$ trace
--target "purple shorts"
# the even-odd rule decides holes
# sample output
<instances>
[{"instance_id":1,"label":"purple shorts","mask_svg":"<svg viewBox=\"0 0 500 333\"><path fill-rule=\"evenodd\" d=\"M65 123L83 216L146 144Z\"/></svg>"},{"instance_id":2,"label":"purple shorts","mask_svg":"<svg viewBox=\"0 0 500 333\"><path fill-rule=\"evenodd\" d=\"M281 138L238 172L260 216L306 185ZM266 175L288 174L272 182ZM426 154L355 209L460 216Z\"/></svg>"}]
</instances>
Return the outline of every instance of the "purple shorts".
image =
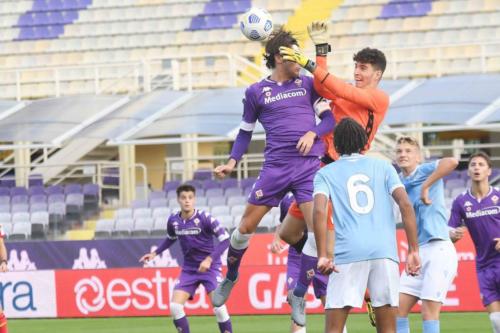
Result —
<instances>
[{"instance_id":1,"label":"purple shorts","mask_svg":"<svg viewBox=\"0 0 500 333\"><path fill-rule=\"evenodd\" d=\"M314 177L320 166L320 160L316 157L291 157L278 161L266 161L263 166L258 178L253 187L248 200L250 204L262 206L277 207L282 199L288 192L292 192L296 200L299 204L313 200L313 183Z\"/></svg>"},{"instance_id":2,"label":"purple shorts","mask_svg":"<svg viewBox=\"0 0 500 333\"><path fill-rule=\"evenodd\" d=\"M297 253L295 249L291 247L289 247L288 259L287 264L287 275L286 279L287 283L287 290L291 290L295 288L299 277L301 261L301 255ZM328 280L328 276L321 274L316 271L312 281L315 297L319 299L321 297L326 295L327 286Z\"/></svg>"},{"instance_id":3,"label":"purple shorts","mask_svg":"<svg viewBox=\"0 0 500 333\"><path fill-rule=\"evenodd\" d=\"M500 265L495 264L494 264L482 269L478 269L477 272L478 279L480 290L482 297L483 305L486 306L496 301L500 301Z\"/></svg>"},{"instance_id":4,"label":"purple shorts","mask_svg":"<svg viewBox=\"0 0 500 333\"><path fill-rule=\"evenodd\" d=\"M190 299L192 299L199 285L202 284L206 290L207 293L209 293L216 289L218 283L222 281L222 275L220 269L211 269L205 273L201 273L197 271L187 270L182 270L180 275L174 288L176 290L181 290L186 292L190 295Z\"/></svg>"}]
</instances>

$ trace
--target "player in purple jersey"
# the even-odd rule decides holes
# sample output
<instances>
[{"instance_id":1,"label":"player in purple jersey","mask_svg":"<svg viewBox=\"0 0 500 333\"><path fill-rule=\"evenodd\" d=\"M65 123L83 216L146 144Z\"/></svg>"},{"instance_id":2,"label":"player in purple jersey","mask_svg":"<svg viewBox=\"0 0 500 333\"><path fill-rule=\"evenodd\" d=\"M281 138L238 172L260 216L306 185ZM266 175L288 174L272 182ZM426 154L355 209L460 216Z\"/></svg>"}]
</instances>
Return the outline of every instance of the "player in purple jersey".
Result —
<instances>
[{"instance_id":1,"label":"player in purple jersey","mask_svg":"<svg viewBox=\"0 0 500 333\"><path fill-rule=\"evenodd\" d=\"M288 249L286 285L288 290L293 290L297 283L299 277L301 260L301 254L297 250L290 246ZM314 276L312 281L315 297L321 299L324 306L328 277L317 272ZM283 222L288 212L288 210L294 199L292 193L288 193L282 200L280 204L280 222ZM276 229L273 242L271 246L271 252L276 253L280 253L285 249L279 235L279 228L282 226L278 226ZM291 333L306 333L306 329L305 326L298 326L292 319L291 324Z\"/></svg>"},{"instance_id":2,"label":"player in purple jersey","mask_svg":"<svg viewBox=\"0 0 500 333\"><path fill-rule=\"evenodd\" d=\"M184 305L186 301L192 298L198 286L202 284L210 296L221 279L221 255L227 248L229 244L229 235L216 219L212 217L208 213L194 209L195 197L195 188L190 185L181 185L177 190L177 197L181 211L171 215L168 220L167 227L167 237L156 250L143 256L139 262L146 262L152 260L157 255L168 249L178 238L184 258L184 263L170 302L170 309L177 331L185 333L190 333L188 321L184 311ZM221 333L232 333L232 324L225 305L213 308L218 324ZM214 237L218 239L218 245L214 246Z\"/></svg>"},{"instance_id":3,"label":"player in purple jersey","mask_svg":"<svg viewBox=\"0 0 500 333\"><path fill-rule=\"evenodd\" d=\"M471 188L461 194L454 200L449 221L451 239L455 242L462 238L465 230L464 223L469 232L476 248L476 270L483 303L487 309L495 333L500 333L500 204L500 190L489 185L488 178L491 174L491 162L489 156L481 151L470 155L468 166L468 173L472 181Z\"/></svg>"},{"instance_id":4,"label":"player in purple jersey","mask_svg":"<svg viewBox=\"0 0 500 333\"><path fill-rule=\"evenodd\" d=\"M228 255L228 270L226 278L217 288L212 297L213 304L219 306L225 303L237 279L239 266L250 239L264 215L273 207L278 205L287 192L292 191L309 225L312 225L312 204L313 178L319 167L319 157L323 155L325 148L319 138L333 129L334 121L328 103L322 100L314 90L312 78L300 75L300 66L293 62L284 61L279 52L280 46L297 47L298 43L290 32L280 30L274 33L266 45L266 66L272 70L272 74L265 79L250 86L245 93L243 116L239 132L234 144L229 161L225 165L219 166L213 171L221 178L232 172L234 168L248 147L257 119L262 125L266 134L265 161L258 179L254 185L238 228L232 233ZM322 121L316 125L315 111Z\"/></svg>"}]
</instances>

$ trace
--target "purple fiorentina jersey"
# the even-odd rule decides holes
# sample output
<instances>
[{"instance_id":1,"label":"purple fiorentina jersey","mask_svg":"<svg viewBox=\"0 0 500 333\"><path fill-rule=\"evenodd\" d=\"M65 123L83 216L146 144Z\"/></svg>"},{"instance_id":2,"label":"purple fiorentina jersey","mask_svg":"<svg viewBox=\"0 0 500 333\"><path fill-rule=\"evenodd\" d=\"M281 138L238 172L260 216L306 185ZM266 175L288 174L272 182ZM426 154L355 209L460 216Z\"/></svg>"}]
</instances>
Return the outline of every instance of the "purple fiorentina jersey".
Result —
<instances>
[{"instance_id":1,"label":"purple fiorentina jersey","mask_svg":"<svg viewBox=\"0 0 500 333\"><path fill-rule=\"evenodd\" d=\"M488 195L479 202L471 193L470 189L460 195L454 200L449 221L449 225L455 228L465 224L471 236L475 246L477 254L477 268L481 269L495 262L500 264L500 253L495 250L495 243L493 239L500 236L500 192L497 188L491 187Z\"/></svg>"},{"instance_id":2,"label":"purple fiorentina jersey","mask_svg":"<svg viewBox=\"0 0 500 333\"><path fill-rule=\"evenodd\" d=\"M184 259L183 269L192 269L197 270L200 264L214 249L214 235L220 241L227 240L229 236L225 229L220 226L219 222L208 213L202 211L196 210L193 216L186 220L182 219L180 212L171 215L167 223L167 237L179 240ZM212 268L221 268L221 259L213 257Z\"/></svg>"},{"instance_id":3,"label":"purple fiorentina jersey","mask_svg":"<svg viewBox=\"0 0 500 333\"><path fill-rule=\"evenodd\" d=\"M267 78L250 86L245 92L244 109L242 123L240 128L247 131L253 131L257 120L261 123L266 133L266 145L264 153L266 160L301 155L296 147L299 140L306 132L314 128L316 124L315 114L313 103L320 97L313 88L313 79L306 76L300 76L295 79L280 83L271 80ZM309 154L311 156L322 156L325 150L324 145L318 137Z\"/></svg>"}]
</instances>

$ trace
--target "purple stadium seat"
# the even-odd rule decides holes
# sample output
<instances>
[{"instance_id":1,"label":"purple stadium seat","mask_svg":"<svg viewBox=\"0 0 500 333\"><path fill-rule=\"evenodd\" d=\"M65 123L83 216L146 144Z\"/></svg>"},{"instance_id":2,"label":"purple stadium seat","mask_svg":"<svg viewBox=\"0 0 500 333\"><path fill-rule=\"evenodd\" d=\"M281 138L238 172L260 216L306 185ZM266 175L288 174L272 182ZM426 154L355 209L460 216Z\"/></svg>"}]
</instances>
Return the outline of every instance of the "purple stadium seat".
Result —
<instances>
[{"instance_id":1,"label":"purple stadium seat","mask_svg":"<svg viewBox=\"0 0 500 333\"><path fill-rule=\"evenodd\" d=\"M32 40L36 39L35 33L35 29L32 27L22 27L20 30L19 37L15 40ZM9 186L5 184L3 179L2 178L1 182L3 186Z\"/></svg>"},{"instance_id":2,"label":"purple stadium seat","mask_svg":"<svg viewBox=\"0 0 500 333\"><path fill-rule=\"evenodd\" d=\"M189 29L187 30L200 30L204 29L205 25L205 16L196 16L192 18Z\"/></svg>"},{"instance_id":3,"label":"purple stadium seat","mask_svg":"<svg viewBox=\"0 0 500 333\"><path fill-rule=\"evenodd\" d=\"M185 183L186 184L193 186L197 189L199 189L203 188L201 181L197 180L190 180Z\"/></svg>"},{"instance_id":4,"label":"purple stadium seat","mask_svg":"<svg viewBox=\"0 0 500 333\"><path fill-rule=\"evenodd\" d=\"M171 191L169 190L174 190L174 192L181 183L181 181L175 180L172 181L169 181L165 182L163 189L166 192Z\"/></svg>"},{"instance_id":5,"label":"purple stadium seat","mask_svg":"<svg viewBox=\"0 0 500 333\"><path fill-rule=\"evenodd\" d=\"M8 195L0 195L0 205L10 205L10 203L11 197Z\"/></svg>"},{"instance_id":6,"label":"purple stadium seat","mask_svg":"<svg viewBox=\"0 0 500 333\"><path fill-rule=\"evenodd\" d=\"M67 194L78 193L82 193L82 185L78 184L67 184L64 189L64 193Z\"/></svg>"},{"instance_id":7,"label":"purple stadium seat","mask_svg":"<svg viewBox=\"0 0 500 333\"><path fill-rule=\"evenodd\" d=\"M65 195L60 193L55 193L57 194L49 194L48 199L48 203L61 202L65 203Z\"/></svg>"},{"instance_id":8,"label":"purple stadium seat","mask_svg":"<svg viewBox=\"0 0 500 333\"><path fill-rule=\"evenodd\" d=\"M3 212L7 213L10 213L11 208L10 205L11 204L0 204L0 212L5 213Z\"/></svg>"},{"instance_id":9,"label":"purple stadium seat","mask_svg":"<svg viewBox=\"0 0 500 333\"><path fill-rule=\"evenodd\" d=\"M221 183L218 181L210 179L206 179L202 184L204 189L206 190L214 188L219 188L221 187Z\"/></svg>"},{"instance_id":10,"label":"purple stadium seat","mask_svg":"<svg viewBox=\"0 0 500 333\"><path fill-rule=\"evenodd\" d=\"M20 204L15 204L11 206L11 211L12 213L23 212L28 212L29 210L29 205L26 203L18 203Z\"/></svg>"},{"instance_id":11,"label":"purple stadium seat","mask_svg":"<svg viewBox=\"0 0 500 333\"><path fill-rule=\"evenodd\" d=\"M447 181L446 180L445 186L446 188L451 189L460 188L464 188L466 183L464 179L457 178L455 179L451 179Z\"/></svg>"},{"instance_id":12,"label":"purple stadium seat","mask_svg":"<svg viewBox=\"0 0 500 333\"><path fill-rule=\"evenodd\" d=\"M34 14L34 18L33 22L35 26L42 25L46 25L50 23L49 21L49 17L47 12L35 12Z\"/></svg>"},{"instance_id":13,"label":"purple stadium seat","mask_svg":"<svg viewBox=\"0 0 500 333\"><path fill-rule=\"evenodd\" d=\"M239 188L227 188L225 191L225 195L226 197L237 196L241 196L242 194L242 190Z\"/></svg>"},{"instance_id":14,"label":"purple stadium seat","mask_svg":"<svg viewBox=\"0 0 500 333\"><path fill-rule=\"evenodd\" d=\"M10 189L6 187L0 187L0 195L5 195L10 196Z\"/></svg>"},{"instance_id":15,"label":"purple stadium seat","mask_svg":"<svg viewBox=\"0 0 500 333\"><path fill-rule=\"evenodd\" d=\"M380 18L386 19L399 17L399 9L397 5L393 4L388 4L383 7L382 12L380 16Z\"/></svg>"},{"instance_id":16,"label":"purple stadium seat","mask_svg":"<svg viewBox=\"0 0 500 333\"><path fill-rule=\"evenodd\" d=\"M154 191L150 193L149 196L150 201L157 199L166 198L166 193L162 191Z\"/></svg>"},{"instance_id":17,"label":"purple stadium seat","mask_svg":"<svg viewBox=\"0 0 500 333\"><path fill-rule=\"evenodd\" d=\"M83 187L83 193L85 197L89 196L95 197L99 197L99 185L95 184L84 184Z\"/></svg>"},{"instance_id":18,"label":"purple stadium seat","mask_svg":"<svg viewBox=\"0 0 500 333\"><path fill-rule=\"evenodd\" d=\"M222 15L221 19L222 21L220 28L232 28L237 22L237 16L235 15Z\"/></svg>"},{"instance_id":19,"label":"purple stadium seat","mask_svg":"<svg viewBox=\"0 0 500 333\"><path fill-rule=\"evenodd\" d=\"M219 206L226 205L226 198L221 196L215 196L211 197L208 197L208 205L211 206Z\"/></svg>"},{"instance_id":20,"label":"purple stadium seat","mask_svg":"<svg viewBox=\"0 0 500 333\"><path fill-rule=\"evenodd\" d=\"M42 186L43 188L43 179L42 175L38 174L33 174L29 176L29 179L28 184L30 188L34 186Z\"/></svg>"},{"instance_id":21,"label":"purple stadium seat","mask_svg":"<svg viewBox=\"0 0 500 333\"><path fill-rule=\"evenodd\" d=\"M68 195L67 193L66 199L65 201L67 205L83 206L84 201L84 197L82 193L69 193Z\"/></svg>"},{"instance_id":22,"label":"purple stadium seat","mask_svg":"<svg viewBox=\"0 0 500 333\"><path fill-rule=\"evenodd\" d=\"M47 202L47 198L45 194L35 194L37 195L32 195L30 198L30 204L41 203L45 203Z\"/></svg>"},{"instance_id":23,"label":"purple stadium seat","mask_svg":"<svg viewBox=\"0 0 500 333\"><path fill-rule=\"evenodd\" d=\"M244 0L242 1L238 1L232 2L235 4L235 8L234 13L240 13L244 12L251 7L251 1L249 0Z\"/></svg>"},{"instance_id":24,"label":"purple stadium seat","mask_svg":"<svg viewBox=\"0 0 500 333\"><path fill-rule=\"evenodd\" d=\"M212 177L212 170L210 169L199 169L194 172L193 179L202 181L204 180L211 179Z\"/></svg>"},{"instance_id":25,"label":"purple stadium seat","mask_svg":"<svg viewBox=\"0 0 500 333\"><path fill-rule=\"evenodd\" d=\"M103 184L108 185L119 185L119 169L115 167L111 168L107 168L103 174Z\"/></svg>"},{"instance_id":26,"label":"purple stadium seat","mask_svg":"<svg viewBox=\"0 0 500 333\"><path fill-rule=\"evenodd\" d=\"M218 29L223 28L224 24L223 19L221 15L208 15L210 16L206 16L205 25L203 28L204 29Z\"/></svg>"},{"instance_id":27,"label":"purple stadium seat","mask_svg":"<svg viewBox=\"0 0 500 333\"><path fill-rule=\"evenodd\" d=\"M29 202L29 198L27 194L18 194L20 195L16 195L12 196L11 201L12 204L18 204L27 203Z\"/></svg>"},{"instance_id":28,"label":"purple stadium seat","mask_svg":"<svg viewBox=\"0 0 500 333\"><path fill-rule=\"evenodd\" d=\"M224 190L220 188L210 188L212 189L207 189L205 193L205 196L211 198L209 197L221 196L222 198Z\"/></svg>"},{"instance_id":29,"label":"purple stadium seat","mask_svg":"<svg viewBox=\"0 0 500 333\"><path fill-rule=\"evenodd\" d=\"M176 198L177 196L176 190L169 190L166 194L166 198L169 199Z\"/></svg>"},{"instance_id":30,"label":"purple stadium seat","mask_svg":"<svg viewBox=\"0 0 500 333\"><path fill-rule=\"evenodd\" d=\"M163 207L167 207L168 203L166 198L155 198L150 201L150 207L152 208Z\"/></svg>"},{"instance_id":31,"label":"purple stadium seat","mask_svg":"<svg viewBox=\"0 0 500 333\"><path fill-rule=\"evenodd\" d=\"M63 194L64 192L64 190L62 186L60 185L52 185L46 188L46 192L48 195L55 194Z\"/></svg>"},{"instance_id":32,"label":"purple stadium seat","mask_svg":"<svg viewBox=\"0 0 500 333\"><path fill-rule=\"evenodd\" d=\"M224 189L230 188L234 188L238 187L238 180L234 178L226 178L228 179L223 179L221 183L221 187Z\"/></svg>"},{"instance_id":33,"label":"purple stadium seat","mask_svg":"<svg viewBox=\"0 0 500 333\"><path fill-rule=\"evenodd\" d=\"M28 195L28 190L24 187L12 187L10 191L11 196L22 195Z\"/></svg>"},{"instance_id":34,"label":"purple stadium seat","mask_svg":"<svg viewBox=\"0 0 500 333\"><path fill-rule=\"evenodd\" d=\"M30 27L34 25L34 14L30 12L28 12L20 16L19 17L18 21L17 26L22 27Z\"/></svg>"},{"instance_id":35,"label":"purple stadium seat","mask_svg":"<svg viewBox=\"0 0 500 333\"><path fill-rule=\"evenodd\" d=\"M204 8L203 13L208 15L225 13L224 2L220 1L209 1L211 2L207 2Z\"/></svg>"},{"instance_id":36,"label":"purple stadium seat","mask_svg":"<svg viewBox=\"0 0 500 333\"><path fill-rule=\"evenodd\" d=\"M65 215L66 213L66 206L65 202L50 202L49 200L48 210L50 215Z\"/></svg>"},{"instance_id":37,"label":"purple stadium seat","mask_svg":"<svg viewBox=\"0 0 500 333\"><path fill-rule=\"evenodd\" d=\"M131 207L135 209L140 208L146 208L148 207L148 203L147 200L133 200L131 206Z\"/></svg>"},{"instance_id":38,"label":"purple stadium seat","mask_svg":"<svg viewBox=\"0 0 500 333\"><path fill-rule=\"evenodd\" d=\"M62 12L58 11L51 11L53 12L48 12L48 22L52 25L58 25L67 23L64 16L63 17Z\"/></svg>"},{"instance_id":39,"label":"purple stadium seat","mask_svg":"<svg viewBox=\"0 0 500 333\"><path fill-rule=\"evenodd\" d=\"M257 178L253 177L249 177L249 178L242 179L240 183L240 187L245 189L246 188L249 186L254 186L252 185L256 182Z\"/></svg>"},{"instance_id":40,"label":"purple stadium seat","mask_svg":"<svg viewBox=\"0 0 500 333\"><path fill-rule=\"evenodd\" d=\"M47 203L43 202L37 202L39 203L34 203L30 204L30 212L31 212L48 211L48 207Z\"/></svg>"},{"instance_id":41,"label":"purple stadium seat","mask_svg":"<svg viewBox=\"0 0 500 333\"><path fill-rule=\"evenodd\" d=\"M62 12L64 20L67 23L71 23L77 20L78 18L78 12L75 10L67 10L69 11L64 11Z\"/></svg>"},{"instance_id":42,"label":"purple stadium seat","mask_svg":"<svg viewBox=\"0 0 500 333\"><path fill-rule=\"evenodd\" d=\"M50 9L49 4L44 0L35 0L33 4L32 9L34 11L46 11Z\"/></svg>"},{"instance_id":43,"label":"purple stadium seat","mask_svg":"<svg viewBox=\"0 0 500 333\"><path fill-rule=\"evenodd\" d=\"M59 10L64 8L63 5L63 1L61 0L48 0L48 7L52 10Z\"/></svg>"}]
</instances>

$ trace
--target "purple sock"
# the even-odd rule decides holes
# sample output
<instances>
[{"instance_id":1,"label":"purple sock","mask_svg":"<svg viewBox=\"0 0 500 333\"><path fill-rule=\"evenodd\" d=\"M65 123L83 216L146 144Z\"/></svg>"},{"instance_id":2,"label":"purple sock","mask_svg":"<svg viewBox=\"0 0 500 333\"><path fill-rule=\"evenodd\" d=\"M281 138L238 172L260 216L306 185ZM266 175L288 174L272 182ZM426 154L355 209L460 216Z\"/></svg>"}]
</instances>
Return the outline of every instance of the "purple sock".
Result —
<instances>
[{"instance_id":1,"label":"purple sock","mask_svg":"<svg viewBox=\"0 0 500 333\"><path fill-rule=\"evenodd\" d=\"M221 333L231 333L233 332L232 327L231 321L230 319L224 322L220 322L218 323L219 329Z\"/></svg>"},{"instance_id":2,"label":"purple sock","mask_svg":"<svg viewBox=\"0 0 500 333\"><path fill-rule=\"evenodd\" d=\"M298 282L293 292L295 296L300 297L304 297L311 282L313 278L316 273L317 263L318 259L315 257L309 256L302 253L301 260L301 264Z\"/></svg>"},{"instance_id":3,"label":"purple sock","mask_svg":"<svg viewBox=\"0 0 500 333\"><path fill-rule=\"evenodd\" d=\"M227 278L232 281L236 281L241 260L247 248L240 250L234 249L230 244L227 257L227 263L228 269L226 277Z\"/></svg>"},{"instance_id":4,"label":"purple sock","mask_svg":"<svg viewBox=\"0 0 500 333\"><path fill-rule=\"evenodd\" d=\"M181 333L190 333L190 330L188 321L186 316L185 316L179 319L175 320L174 319L174 324L176 327L178 332Z\"/></svg>"}]
</instances>

